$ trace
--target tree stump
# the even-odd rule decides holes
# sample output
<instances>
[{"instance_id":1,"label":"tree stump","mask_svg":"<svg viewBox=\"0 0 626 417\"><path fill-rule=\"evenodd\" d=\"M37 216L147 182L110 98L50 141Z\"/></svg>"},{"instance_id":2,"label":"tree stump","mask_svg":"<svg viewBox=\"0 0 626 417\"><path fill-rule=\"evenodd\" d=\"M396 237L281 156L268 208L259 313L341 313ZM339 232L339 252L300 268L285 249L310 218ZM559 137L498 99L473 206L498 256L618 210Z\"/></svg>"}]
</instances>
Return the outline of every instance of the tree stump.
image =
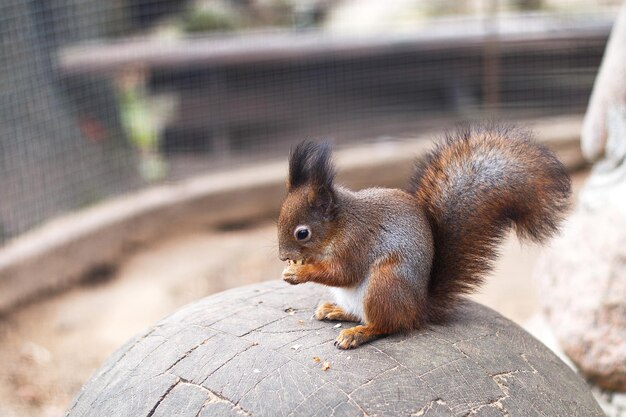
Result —
<instances>
[{"instance_id":1,"label":"tree stump","mask_svg":"<svg viewBox=\"0 0 626 417\"><path fill-rule=\"evenodd\" d=\"M83 388L68 411L66 416L148 416L373 416L603 416L602 412L581 378L544 346L518 326L489 309L472 302L465 303L447 325L384 338L353 350L341 351L332 344L339 331L354 324L321 322L312 318L314 307L326 295L323 287L310 284L293 287L280 282L270 282L222 292L194 303L169 316L113 354Z\"/></svg>"}]
</instances>

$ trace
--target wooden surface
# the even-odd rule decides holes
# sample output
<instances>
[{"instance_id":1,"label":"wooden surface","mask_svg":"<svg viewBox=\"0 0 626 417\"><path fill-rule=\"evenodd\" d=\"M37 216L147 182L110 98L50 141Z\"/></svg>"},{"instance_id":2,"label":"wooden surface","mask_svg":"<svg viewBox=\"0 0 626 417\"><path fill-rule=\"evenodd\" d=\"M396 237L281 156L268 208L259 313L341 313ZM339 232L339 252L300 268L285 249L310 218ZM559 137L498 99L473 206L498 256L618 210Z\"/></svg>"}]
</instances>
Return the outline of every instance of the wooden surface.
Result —
<instances>
[{"instance_id":1,"label":"wooden surface","mask_svg":"<svg viewBox=\"0 0 626 417\"><path fill-rule=\"evenodd\" d=\"M165 319L118 350L83 388L68 412L67 416L308 416L402 416L603 416L601 411L583 381L544 346L516 325L491 310L474 303L467 303L447 326L381 339L356 350L340 351L332 345L340 329L351 325L311 320L314 305L327 295L322 287L309 284L295 287L276 281L223 292L192 304ZM323 370L324 361L330 364L330 369Z\"/></svg>"},{"instance_id":2,"label":"wooden surface","mask_svg":"<svg viewBox=\"0 0 626 417\"><path fill-rule=\"evenodd\" d=\"M139 64L152 68L174 68L209 65L243 65L287 61L300 61L326 59L330 57L355 58L394 52L408 52L452 50L482 49L487 38L493 35L482 19L457 17L453 19L432 20L428 26L408 33L404 32L377 33L366 35L327 33L316 31L295 32L289 31L255 32L171 39L136 38L117 40L113 42L91 42L65 48L59 53L58 61L61 69L65 74L96 73L106 73ZM563 19L545 14L535 14L503 16L498 19L497 39L501 49L546 50L554 42L566 40L577 42L578 47L595 38L606 39L612 23L612 16L606 15L592 20L585 15L578 18Z\"/></svg>"}]
</instances>

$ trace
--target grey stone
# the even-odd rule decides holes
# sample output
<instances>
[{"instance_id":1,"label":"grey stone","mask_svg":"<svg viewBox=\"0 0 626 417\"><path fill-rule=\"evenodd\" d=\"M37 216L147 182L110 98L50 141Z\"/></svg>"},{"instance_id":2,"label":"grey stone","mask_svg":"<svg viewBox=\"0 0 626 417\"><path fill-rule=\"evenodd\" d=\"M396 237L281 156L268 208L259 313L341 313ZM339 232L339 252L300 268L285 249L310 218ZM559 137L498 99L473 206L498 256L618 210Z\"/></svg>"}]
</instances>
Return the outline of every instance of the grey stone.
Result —
<instances>
[{"instance_id":1,"label":"grey stone","mask_svg":"<svg viewBox=\"0 0 626 417\"><path fill-rule=\"evenodd\" d=\"M601 210L593 212L579 210L569 220L560 237L554 241L551 247L540 260L536 272L536 279L544 312L563 350L587 377L602 388L626 392L626 215L608 206Z\"/></svg>"},{"instance_id":2,"label":"grey stone","mask_svg":"<svg viewBox=\"0 0 626 417\"><path fill-rule=\"evenodd\" d=\"M609 135L607 123L607 113L616 106L626 106L626 42L626 4L624 4L617 15L594 86L584 120L581 133L581 144L584 156L590 161L594 161L601 157L612 153L611 145L606 142Z\"/></svg>"},{"instance_id":3,"label":"grey stone","mask_svg":"<svg viewBox=\"0 0 626 417\"><path fill-rule=\"evenodd\" d=\"M354 324L343 323L340 329L331 323L310 320L314 307L324 295L324 288L315 286L291 287L281 283L272 282L231 290L196 302L156 324L154 328L125 345L111 357L85 386L68 411L66 416L123 416L144 417L160 415L235 416L485 416L603 416L602 412L582 379L546 348L516 325L483 306L470 302L464 304L448 324L380 339L355 350L343 351L334 347L333 342L339 331ZM330 362L330 369L322 369L323 362Z\"/></svg>"}]
</instances>

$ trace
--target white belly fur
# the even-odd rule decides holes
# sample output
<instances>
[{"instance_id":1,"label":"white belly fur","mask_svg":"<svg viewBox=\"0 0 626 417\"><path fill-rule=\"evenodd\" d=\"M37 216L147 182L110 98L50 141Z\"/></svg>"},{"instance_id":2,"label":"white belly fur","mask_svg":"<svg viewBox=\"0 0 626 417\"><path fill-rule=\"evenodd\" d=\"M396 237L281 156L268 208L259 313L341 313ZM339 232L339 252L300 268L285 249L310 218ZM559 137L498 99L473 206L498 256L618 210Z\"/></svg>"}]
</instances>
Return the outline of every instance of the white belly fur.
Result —
<instances>
[{"instance_id":1,"label":"white belly fur","mask_svg":"<svg viewBox=\"0 0 626 417\"><path fill-rule=\"evenodd\" d=\"M341 307L345 311L358 317L361 321L365 321L365 317L363 305L363 300L366 288L367 288L367 280L364 280L359 286L351 288L337 288L331 287L330 289L336 304Z\"/></svg>"}]
</instances>

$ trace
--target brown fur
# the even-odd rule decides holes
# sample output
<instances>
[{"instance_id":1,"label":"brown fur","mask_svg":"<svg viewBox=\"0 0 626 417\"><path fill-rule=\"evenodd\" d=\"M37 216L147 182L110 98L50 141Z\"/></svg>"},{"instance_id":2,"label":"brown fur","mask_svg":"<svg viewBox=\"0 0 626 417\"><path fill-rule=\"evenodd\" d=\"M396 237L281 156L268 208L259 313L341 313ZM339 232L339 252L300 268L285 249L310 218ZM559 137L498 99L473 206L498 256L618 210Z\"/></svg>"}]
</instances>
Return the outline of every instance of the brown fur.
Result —
<instances>
[{"instance_id":1,"label":"brown fur","mask_svg":"<svg viewBox=\"0 0 626 417\"><path fill-rule=\"evenodd\" d=\"M515 226L519 237L541 241L553 234L567 206L570 189L569 179L563 166L550 151L530 140L528 133L513 128L492 126L487 128L467 128L451 135L419 164L412 181L412 190L373 189L354 192L333 185L334 171L328 146L303 143L291 154L287 196L282 206L278 226L280 257L284 260L302 260L303 264L290 264L283 273L284 280L293 284L314 282L339 289L338 302L321 304L315 312L319 320L364 321L364 325L341 331L335 343L342 349L352 348L383 335L420 328L426 323L444 321L461 296L481 283L497 255L497 246L510 226ZM298 241L293 232L304 224L312 233L308 241Z\"/></svg>"},{"instance_id":2,"label":"brown fur","mask_svg":"<svg viewBox=\"0 0 626 417\"><path fill-rule=\"evenodd\" d=\"M364 309L367 321L375 329L384 334L405 331L421 327L425 311L422 311L426 301L421 293L400 278L397 268L401 262L400 258L394 254L390 254L387 258L373 267L369 285L365 294L364 303ZM393 303L388 302L393 299ZM402 314L397 312L407 312Z\"/></svg>"},{"instance_id":3,"label":"brown fur","mask_svg":"<svg viewBox=\"0 0 626 417\"><path fill-rule=\"evenodd\" d=\"M509 227L514 226L519 238L541 242L555 233L566 209L571 191L569 178L564 167L551 151L531 140L529 132L509 126L489 126L485 127L468 127L449 134L440 146L419 164L412 181L413 189L421 206L425 208L434 235L435 253L429 286L429 321L442 322L462 295L472 291L483 282L485 274L491 270L498 253L497 248ZM505 167L489 178L483 173L496 158ZM458 181L466 181L465 186L459 190Z\"/></svg>"}]
</instances>

